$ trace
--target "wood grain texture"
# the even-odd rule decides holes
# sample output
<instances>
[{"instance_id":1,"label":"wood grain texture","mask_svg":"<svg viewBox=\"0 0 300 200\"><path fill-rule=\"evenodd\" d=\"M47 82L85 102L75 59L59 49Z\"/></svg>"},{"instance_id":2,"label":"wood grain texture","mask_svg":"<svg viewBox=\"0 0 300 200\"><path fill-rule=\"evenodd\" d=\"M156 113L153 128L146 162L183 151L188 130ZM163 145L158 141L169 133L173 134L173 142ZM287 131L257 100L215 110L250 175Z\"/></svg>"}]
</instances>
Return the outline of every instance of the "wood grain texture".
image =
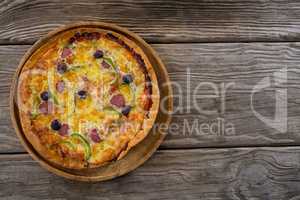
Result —
<instances>
[{"instance_id":1,"label":"wood grain texture","mask_svg":"<svg viewBox=\"0 0 300 200\"><path fill-rule=\"evenodd\" d=\"M173 114L172 126L161 148L185 148L208 147L247 146L261 146L300 145L300 109L299 105L300 99L300 73L299 69L300 63L300 43L248 43L220 44L214 44L157 44L153 46L160 55L166 66L170 77L174 84L174 108L179 110ZM20 146L11 127L8 111L8 94L12 75L22 55L30 46L17 46L0 46L0 63L2 63L0 73L0 152L24 152ZM271 87L254 95L253 105L256 111L269 118L274 117L275 107L275 89L287 88L288 124L286 133L282 133L268 126L256 117L251 109L250 98L253 86L264 78L270 76L273 81L273 73L285 67L289 70L287 74L288 78L286 83ZM201 109L212 111L212 114L197 110L196 106L192 104L192 89L188 95L187 88L194 88L200 83L209 82L218 86L218 95L213 98L204 98L200 95L215 94L215 92L211 87L203 86L194 94L197 98L196 102ZM210 127L214 127L218 119L224 119L224 125L233 124L235 133L231 134L220 131L202 129L201 125L206 124ZM220 86L223 82L224 84L235 83L225 91L225 101L222 100ZM191 78L189 87L186 79L187 69L190 69ZM183 89L181 93L175 83ZM224 109L221 108L224 101Z\"/></svg>"},{"instance_id":2,"label":"wood grain texture","mask_svg":"<svg viewBox=\"0 0 300 200\"><path fill-rule=\"evenodd\" d=\"M0 198L9 200L30 199L106 199L114 200L125 199L135 200L140 199L194 199L217 200L239 200L250 199L295 200L300 198L300 188L299 184L300 180L300 147L293 148L255 148L223 149L213 150L209 149L187 150L160 150L148 161L138 169L127 175L111 181L90 184L70 181L49 173L43 169L27 155L0 155Z\"/></svg>"},{"instance_id":3,"label":"wood grain texture","mask_svg":"<svg viewBox=\"0 0 300 200\"><path fill-rule=\"evenodd\" d=\"M57 0L52 1L44 0L17 0L5 1L0 1L0 43L32 43L52 29L64 24L77 21L88 20L108 22L116 23L129 29L139 34L149 42L158 42L162 43L169 42L211 42L222 41L226 42L257 41L295 41L300 39L300 3L292 0L280 0L276 1L262 0L255 0L241 1L243 0L217 1L203 0L199 1L189 0L185 1L177 0L154 0L134 1L128 0L116 1L112 0L106 1L74 0L67 0L63 1Z\"/></svg>"},{"instance_id":4,"label":"wood grain texture","mask_svg":"<svg viewBox=\"0 0 300 200\"><path fill-rule=\"evenodd\" d=\"M299 144L299 116L300 112L299 107L299 63L300 43L256 43L248 44L244 43L228 44L221 44L189 44L181 45L177 44L161 45L153 45L166 63L171 80L179 86L173 87L175 102L174 110L178 110L173 116L174 131L170 130L171 134L164 143L164 147L184 147L241 146L282 145ZM255 116L251 107L251 96L254 86L260 81L266 77L270 77L272 86L253 95L252 105L257 112L268 118L273 119L275 112L275 90L282 88L287 89L287 132L281 133L262 122ZM211 128L218 122L218 119L224 119L225 126L232 124L235 130L233 134L228 134L222 131L199 131L201 125L206 124ZM274 85L274 73L285 68L287 69L287 78L286 82L278 85ZM215 95L216 98L206 98L202 95ZM190 84L187 85L187 74L190 74ZM226 90L222 89L222 84L229 86ZM197 90L194 89L201 84L205 84ZM216 86L217 90L213 89L212 86ZM199 109L195 108L198 104ZM210 111L210 114L204 111ZM195 128L192 127L195 122ZM197 96L196 100L192 99Z\"/></svg>"}]
</instances>

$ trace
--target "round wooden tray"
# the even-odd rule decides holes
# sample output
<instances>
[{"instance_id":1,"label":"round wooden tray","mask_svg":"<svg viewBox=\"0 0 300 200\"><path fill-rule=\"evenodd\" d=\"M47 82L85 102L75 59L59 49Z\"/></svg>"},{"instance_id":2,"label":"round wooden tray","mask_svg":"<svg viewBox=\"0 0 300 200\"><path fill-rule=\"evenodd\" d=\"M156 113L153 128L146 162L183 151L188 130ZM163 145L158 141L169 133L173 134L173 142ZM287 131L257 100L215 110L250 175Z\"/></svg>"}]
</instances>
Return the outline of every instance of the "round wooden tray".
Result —
<instances>
[{"instance_id":1,"label":"round wooden tray","mask_svg":"<svg viewBox=\"0 0 300 200\"><path fill-rule=\"evenodd\" d=\"M33 52L35 51L51 38L60 33L71 29L87 27L94 27L112 31L125 36L136 43L144 51L155 70L159 85L160 94L160 98L167 97L161 103L160 108L155 123L156 127L160 124L162 124L166 127L169 123L171 119L171 112L173 108L172 91L167 72L164 65L159 57L156 53L142 38L126 29L113 24L98 22L81 22L74 24L65 26L51 32L34 44L31 49L29 49L20 62L13 80L10 96L10 113L14 128L21 142L30 155L42 165L45 169L58 175L66 178L81 181L102 181L111 179L125 174L133 170L145 162L155 151L162 142L166 134L166 128L154 128L150 131L146 138L140 143L131 149L127 155L119 161L115 161L102 167L90 169L76 170L68 169L56 166L44 159L35 150L23 133L19 118L18 109L16 102L16 86L21 69ZM160 109L164 107L164 112Z\"/></svg>"}]
</instances>

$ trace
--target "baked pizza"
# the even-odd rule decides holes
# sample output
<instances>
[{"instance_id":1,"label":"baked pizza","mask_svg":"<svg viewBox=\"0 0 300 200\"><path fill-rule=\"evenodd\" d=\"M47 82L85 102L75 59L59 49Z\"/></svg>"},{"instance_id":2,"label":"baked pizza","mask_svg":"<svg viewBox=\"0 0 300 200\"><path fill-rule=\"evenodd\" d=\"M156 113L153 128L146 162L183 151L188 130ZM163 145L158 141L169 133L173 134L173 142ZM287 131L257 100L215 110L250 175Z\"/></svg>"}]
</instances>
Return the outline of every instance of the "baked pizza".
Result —
<instances>
[{"instance_id":1,"label":"baked pizza","mask_svg":"<svg viewBox=\"0 0 300 200\"><path fill-rule=\"evenodd\" d=\"M54 164L71 169L80 169L97 167L124 157L130 149L141 141L149 132L156 118L159 102L159 93L155 73L147 57L140 47L131 40L122 35L102 29L92 28L76 28L57 34L36 50L24 64L19 75L17 95L19 114L23 132L36 151L43 157Z\"/></svg>"}]
</instances>

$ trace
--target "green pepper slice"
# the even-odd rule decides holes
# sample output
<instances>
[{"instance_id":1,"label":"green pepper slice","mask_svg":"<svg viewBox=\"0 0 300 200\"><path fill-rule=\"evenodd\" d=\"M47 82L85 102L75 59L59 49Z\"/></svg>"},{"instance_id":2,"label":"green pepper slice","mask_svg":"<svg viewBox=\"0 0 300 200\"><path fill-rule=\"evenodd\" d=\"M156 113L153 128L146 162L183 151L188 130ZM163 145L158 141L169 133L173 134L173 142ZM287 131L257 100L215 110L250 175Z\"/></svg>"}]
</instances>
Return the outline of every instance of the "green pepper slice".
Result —
<instances>
[{"instance_id":1,"label":"green pepper slice","mask_svg":"<svg viewBox=\"0 0 300 200\"><path fill-rule=\"evenodd\" d=\"M78 133L74 133L70 136L73 138L75 138L79 140L84 148L85 154L85 160L88 160L91 156L91 148L89 142L87 141L85 137Z\"/></svg>"}]
</instances>

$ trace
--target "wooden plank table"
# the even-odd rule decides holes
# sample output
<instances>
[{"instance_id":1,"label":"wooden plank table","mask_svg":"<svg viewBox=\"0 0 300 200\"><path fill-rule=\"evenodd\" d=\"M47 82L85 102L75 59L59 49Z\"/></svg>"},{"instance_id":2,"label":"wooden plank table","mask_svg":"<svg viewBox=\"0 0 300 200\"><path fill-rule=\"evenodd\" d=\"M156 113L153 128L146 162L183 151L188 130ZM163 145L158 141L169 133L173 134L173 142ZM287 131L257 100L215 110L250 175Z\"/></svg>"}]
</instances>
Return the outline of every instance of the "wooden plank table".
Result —
<instances>
[{"instance_id":1,"label":"wooden plank table","mask_svg":"<svg viewBox=\"0 0 300 200\"><path fill-rule=\"evenodd\" d=\"M0 1L0 199L146 199L206 199L210 200L229 199L248 199L295 200L300 199L300 39L300 2L294 1L242 0L218 1L205 0L195 1L163 0L121 1L56 0L52 1L38 0L17 0L7 1ZM11 125L8 104L8 97L12 76L20 59L29 47L39 38L52 29L79 20L86 20L112 22L123 26L139 34L154 47L166 65L171 80L174 84L174 106L176 110L167 136L160 148L149 161L132 173L119 178L101 183L80 183L63 179L46 171L31 159L20 144ZM271 125L259 119L258 114L271 120L276 116L276 102L287 110L286 124L284 117ZM270 81L270 86L254 94L255 87L261 80ZM216 130L222 123L225 131Z\"/></svg>"}]
</instances>

